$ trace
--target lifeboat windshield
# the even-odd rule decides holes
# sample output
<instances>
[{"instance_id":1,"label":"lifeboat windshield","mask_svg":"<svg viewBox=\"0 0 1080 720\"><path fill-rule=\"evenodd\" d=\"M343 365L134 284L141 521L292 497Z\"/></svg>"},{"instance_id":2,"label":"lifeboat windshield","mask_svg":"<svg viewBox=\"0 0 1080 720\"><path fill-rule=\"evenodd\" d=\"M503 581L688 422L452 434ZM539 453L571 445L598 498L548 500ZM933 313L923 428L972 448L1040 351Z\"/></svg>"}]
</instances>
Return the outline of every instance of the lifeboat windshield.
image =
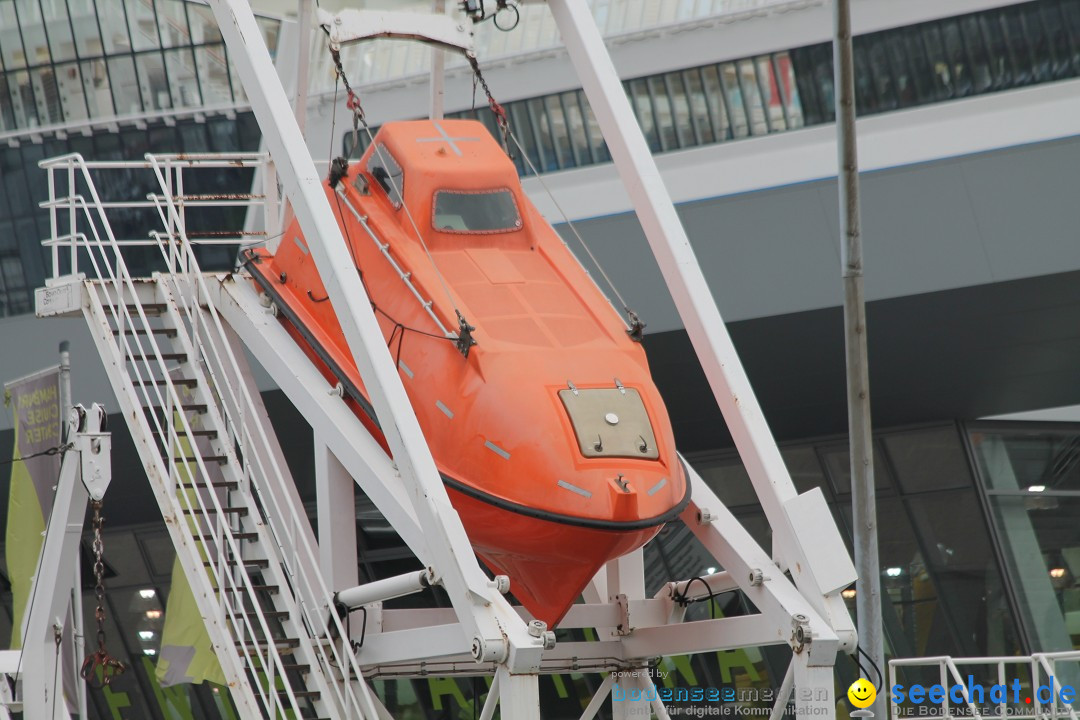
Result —
<instances>
[{"instance_id":1,"label":"lifeboat windshield","mask_svg":"<svg viewBox=\"0 0 1080 720\"><path fill-rule=\"evenodd\" d=\"M474 191L439 190L435 192L434 199L433 225L436 230L449 233L482 234L512 232L522 229L522 221L513 194L508 188Z\"/></svg>"}]
</instances>

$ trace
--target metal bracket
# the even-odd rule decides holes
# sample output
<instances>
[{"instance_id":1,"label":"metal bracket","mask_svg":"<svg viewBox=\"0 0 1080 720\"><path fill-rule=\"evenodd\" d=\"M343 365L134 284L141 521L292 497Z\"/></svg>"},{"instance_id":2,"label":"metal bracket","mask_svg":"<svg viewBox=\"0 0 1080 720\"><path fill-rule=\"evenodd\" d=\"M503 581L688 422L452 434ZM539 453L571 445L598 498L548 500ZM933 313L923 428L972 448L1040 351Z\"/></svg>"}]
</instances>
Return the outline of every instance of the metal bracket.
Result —
<instances>
[{"instance_id":1,"label":"metal bracket","mask_svg":"<svg viewBox=\"0 0 1080 720\"><path fill-rule=\"evenodd\" d=\"M805 615L801 614L797 614L792 617L792 631L791 644L794 653L801 653L805 647L813 642L813 633L810 627L809 618Z\"/></svg>"},{"instance_id":2,"label":"metal bracket","mask_svg":"<svg viewBox=\"0 0 1080 720\"><path fill-rule=\"evenodd\" d=\"M544 621L534 620L528 624L528 631L529 635L539 640L543 645L544 650L550 650L554 648L556 643L556 637L554 632L547 630L547 625Z\"/></svg>"},{"instance_id":3,"label":"metal bracket","mask_svg":"<svg viewBox=\"0 0 1080 720\"><path fill-rule=\"evenodd\" d=\"M410 12L347 9L335 14L319 9L317 13L318 24L326 31L332 47L380 38L415 40L453 50L473 52L473 33L471 28L445 15L426 15Z\"/></svg>"},{"instance_id":4,"label":"metal bracket","mask_svg":"<svg viewBox=\"0 0 1080 720\"><path fill-rule=\"evenodd\" d=\"M616 627L616 633L620 636L628 636L633 633L633 628L630 623L630 614L628 598L626 594L617 594L614 599L619 613L619 621Z\"/></svg>"},{"instance_id":5,"label":"metal bracket","mask_svg":"<svg viewBox=\"0 0 1080 720\"><path fill-rule=\"evenodd\" d=\"M91 499L95 501L101 501L111 482L111 432L79 432L74 439L74 449L80 454L80 466L83 485ZM80 425L85 426L85 415L89 413L97 416L96 426L100 428L104 425L106 414L102 405L96 403L86 412L79 406L72 410L81 414Z\"/></svg>"}]
</instances>

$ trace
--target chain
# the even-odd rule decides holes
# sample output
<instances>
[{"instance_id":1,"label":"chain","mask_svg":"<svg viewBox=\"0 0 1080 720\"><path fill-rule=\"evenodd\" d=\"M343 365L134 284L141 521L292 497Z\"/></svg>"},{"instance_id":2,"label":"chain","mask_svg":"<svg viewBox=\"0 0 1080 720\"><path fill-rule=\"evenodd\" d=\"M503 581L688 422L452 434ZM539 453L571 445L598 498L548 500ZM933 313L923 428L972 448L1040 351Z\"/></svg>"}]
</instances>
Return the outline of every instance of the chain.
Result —
<instances>
[{"instance_id":1,"label":"chain","mask_svg":"<svg viewBox=\"0 0 1080 720\"><path fill-rule=\"evenodd\" d=\"M358 94L353 90L343 69L339 50L331 45L330 51L335 67L336 74L341 80L347 90L347 108L353 113L353 142L350 154L355 153L359 145L359 129L361 125L367 126L365 114Z\"/></svg>"},{"instance_id":2,"label":"chain","mask_svg":"<svg viewBox=\"0 0 1080 720\"><path fill-rule=\"evenodd\" d=\"M506 111L495 99L482 73L475 53L467 52L465 55L474 74L474 90L478 82L486 96L490 108L495 116L503 138L503 146L508 155L510 154L509 137L510 133L509 122Z\"/></svg>"},{"instance_id":3,"label":"chain","mask_svg":"<svg viewBox=\"0 0 1080 720\"><path fill-rule=\"evenodd\" d=\"M102 532L104 519L101 513L102 501L92 501L93 519L92 523L94 535L92 545L94 556L95 593L97 601L95 612L95 618L97 625L97 633L98 649L85 658L80 674L92 687L101 688L109 685L115 676L124 672L127 666L109 654L106 648L104 566L103 558L104 550ZM100 667L100 678L97 676Z\"/></svg>"}]
</instances>

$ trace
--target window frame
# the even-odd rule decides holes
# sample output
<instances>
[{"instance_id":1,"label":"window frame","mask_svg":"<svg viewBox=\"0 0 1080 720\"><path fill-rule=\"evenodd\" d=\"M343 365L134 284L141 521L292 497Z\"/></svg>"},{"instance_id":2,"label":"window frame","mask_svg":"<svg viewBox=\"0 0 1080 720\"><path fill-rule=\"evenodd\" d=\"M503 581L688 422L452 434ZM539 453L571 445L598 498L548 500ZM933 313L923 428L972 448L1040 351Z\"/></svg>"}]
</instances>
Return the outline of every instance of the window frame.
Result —
<instances>
[{"instance_id":1,"label":"window frame","mask_svg":"<svg viewBox=\"0 0 1080 720\"><path fill-rule=\"evenodd\" d=\"M492 235L518 232L524 229L524 220L512 188L504 186L479 190L458 190L446 188L437 189L432 195L431 228L437 232L458 235ZM507 228L483 230L457 229L440 228L436 224L438 198L441 193L457 195L477 195L506 193L509 197L517 218L516 226Z\"/></svg>"}]
</instances>

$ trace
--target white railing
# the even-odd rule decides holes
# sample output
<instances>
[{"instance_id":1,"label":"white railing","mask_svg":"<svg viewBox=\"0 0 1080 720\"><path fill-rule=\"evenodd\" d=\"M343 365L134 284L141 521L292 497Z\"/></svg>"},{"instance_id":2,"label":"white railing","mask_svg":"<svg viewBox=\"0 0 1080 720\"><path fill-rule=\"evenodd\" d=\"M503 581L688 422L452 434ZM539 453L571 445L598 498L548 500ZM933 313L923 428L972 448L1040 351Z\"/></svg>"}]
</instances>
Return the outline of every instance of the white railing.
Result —
<instances>
[{"instance_id":1,"label":"white railing","mask_svg":"<svg viewBox=\"0 0 1080 720\"><path fill-rule=\"evenodd\" d=\"M225 433L217 442L242 492L250 493L249 514L261 513L272 536L273 547L261 547L267 558L280 567L280 591L296 599L289 628L306 646L315 664L309 679L318 676L322 700L347 717L374 717L375 710L342 621L329 610L332 596L320 573L319 554L309 538L310 526L301 506L288 502L287 473L280 467L239 363L199 268L195 246L235 245L258 234L229 229L189 238L189 210L198 212L208 207L246 208L259 203L267 204L267 227L277 222L272 187L264 194L192 194L187 177L198 170L220 173L226 168L261 168L269 186L274 181L263 156L253 154L148 156L144 162L87 162L75 154L41 162L49 177L50 199L41 205L50 212L52 276L86 274L92 309L115 326L118 357L109 358L127 370L128 391L140 408L157 407L160 413L128 412L144 438L157 433L166 457L155 457L158 474L171 480L159 499L177 517L195 521L189 532L210 533L217 557L202 554L219 601L220 626L229 624L242 660L260 680L252 689L268 718L286 711L300 713L301 699L288 682L286 667L248 571L240 559L246 557L235 535L241 528L231 526L212 480L223 472L203 456L191 419L180 409L191 402L190 395L176 383L153 329L170 328L198 376L205 373L202 389L212 428ZM152 276L175 304L165 303L171 324L153 324L142 302L149 278L133 278L125 255L158 248L165 271ZM114 171L129 182L131 173L151 172L161 192L148 194L145 200L101 200L93 177ZM153 211L163 228L145 238L116 239L108 215ZM227 600L231 592L252 598L251 609ZM172 462L181 449L190 461Z\"/></svg>"},{"instance_id":2,"label":"white railing","mask_svg":"<svg viewBox=\"0 0 1080 720\"><path fill-rule=\"evenodd\" d=\"M192 330L198 358L203 361L221 403L220 407L231 438L241 450L244 480L257 490L267 523L273 534L303 621L297 632L310 627L313 636L312 649L328 681L327 688L334 696L335 705L348 717L377 716L348 639L344 643L328 642L332 638L349 638L348 631L332 607L332 595L320 571L320 555L305 530L311 527L302 507L289 503L284 489L289 477L280 466L244 376L216 307L211 303L206 275L200 271L193 247L197 242L188 239L183 177L194 170L220 167L231 160L217 156L148 156L165 194L156 199L166 231L154 234L169 249L169 273L158 276L175 287L174 297ZM259 201L258 195L241 198L242 208Z\"/></svg>"},{"instance_id":3,"label":"white railing","mask_svg":"<svg viewBox=\"0 0 1080 720\"><path fill-rule=\"evenodd\" d=\"M821 4L824 0L588 0L595 18L605 38L622 39L643 32L660 32L698 23L715 21L732 22L744 17L810 5ZM386 41L342 48L343 66L353 87L370 86L427 76L431 68L430 50L426 45L405 41ZM475 49L483 64L562 47L554 21L545 3L520 5L520 24L511 32L498 31L489 21L475 26ZM310 65L310 94L319 95L334 92L334 70L320 29L312 42ZM447 53L446 69L467 67L463 56ZM411 4L419 12L430 12L430 1Z\"/></svg>"},{"instance_id":4,"label":"white railing","mask_svg":"<svg viewBox=\"0 0 1080 720\"><path fill-rule=\"evenodd\" d=\"M890 719L895 720L917 717L951 718L1016 718L1022 720L1078 720L1076 705L1080 700L1080 687L1059 681L1058 663L1073 663L1069 677L1080 677L1080 650L1050 653L1036 653L1030 656L995 656L960 658L947 656L895 659L889 661L889 677L887 687L878 690L889 693ZM934 682L927 685L921 676L914 675L909 683L898 676L902 670L917 668L936 670ZM910 685L917 680L924 688L921 701L913 703L910 697ZM893 702L892 687L902 684L905 701L898 704ZM929 688L939 684L944 691L938 691L940 703L929 697ZM1002 686L1003 690L993 698L990 689L995 686ZM1018 676L1022 672L1027 675L1026 680Z\"/></svg>"},{"instance_id":5,"label":"white railing","mask_svg":"<svg viewBox=\"0 0 1080 720\"><path fill-rule=\"evenodd\" d=\"M284 661L271 643L264 656L248 639L273 637L268 620L255 605L252 613L239 611L223 599L231 593L257 597L251 577L242 565L229 571L224 560L227 552L234 558L244 557L237 537L224 520L227 516L212 482L209 466L197 447L195 428L182 408L192 402L174 381L144 305L140 301L140 286L129 272L124 249L149 245L146 241L117 241L106 212L147 208L146 202L102 202L90 171L138 169L138 163L87 163L78 155L69 155L42 162L49 175L50 199L42 205L49 209L53 236L44 243L52 248L54 278L61 275L60 248L68 247L70 275L89 274L94 280L87 284L93 314L116 328L114 364L126 369L126 396L135 400L136 407L124 409L134 425L132 435L149 440L143 447L153 447L153 457L143 457L148 473L168 481L166 488L157 488L157 495L168 515L184 519L188 534L212 532L218 558L202 550L187 562L199 568L204 560L209 563L209 579L220 600L217 619L219 628L231 624L233 637L241 645L251 671L268 679L256 694L262 706L272 714L299 706L291 692L283 704L276 688L276 678L285 676ZM176 454L187 442L190 446L188 462L174 462ZM67 179L67 195L57 195L57 172ZM165 450L164 459L149 438L156 434ZM61 213L67 217L68 233L58 234ZM159 412L143 413L142 408L160 408ZM81 184L89 197L77 191Z\"/></svg>"}]
</instances>

